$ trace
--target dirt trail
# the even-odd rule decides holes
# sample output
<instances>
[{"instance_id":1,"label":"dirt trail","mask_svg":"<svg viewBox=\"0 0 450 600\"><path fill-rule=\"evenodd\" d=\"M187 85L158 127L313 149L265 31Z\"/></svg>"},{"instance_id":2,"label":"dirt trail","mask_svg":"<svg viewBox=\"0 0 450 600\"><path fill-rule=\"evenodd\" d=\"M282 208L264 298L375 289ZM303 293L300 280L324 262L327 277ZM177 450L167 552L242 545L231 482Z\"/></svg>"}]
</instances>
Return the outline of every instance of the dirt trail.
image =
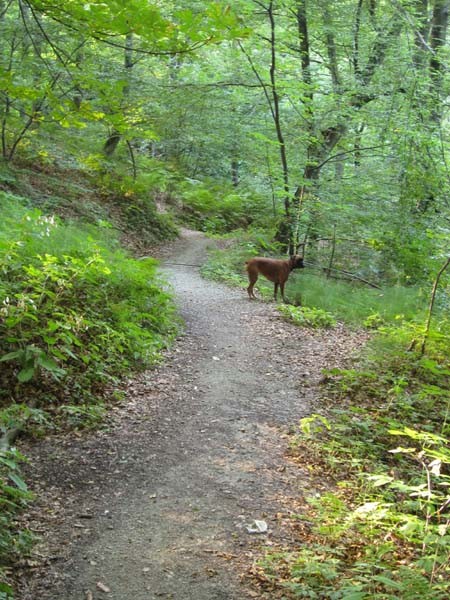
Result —
<instances>
[{"instance_id":1,"label":"dirt trail","mask_svg":"<svg viewBox=\"0 0 450 600\"><path fill-rule=\"evenodd\" d=\"M325 335L299 330L280 320L273 304L248 301L244 290L235 290L203 280L196 268L168 263L201 264L209 243L202 235L187 231L173 246L163 269L174 289L187 330L162 366L128 383L126 402L112 413L110 430L69 439L59 436L24 449L32 458L27 470L42 501L27 518L43 538L35 553L39 564L31 578L29 565L23 570L19 600L74 600L107 598L111 600L240 600L254 596L241 580L238 568L251 563L255 545L283 540L274 517L280 508L278 496L301 492L301 480L293 491L291 469L284 460L285 442L280 433L308 412L322 368L337 363L336 349L347 355L358 341L340 328ZM257 518L268 521L269 534L250 535L245 527Z\"/></svg>"}]
</instances>

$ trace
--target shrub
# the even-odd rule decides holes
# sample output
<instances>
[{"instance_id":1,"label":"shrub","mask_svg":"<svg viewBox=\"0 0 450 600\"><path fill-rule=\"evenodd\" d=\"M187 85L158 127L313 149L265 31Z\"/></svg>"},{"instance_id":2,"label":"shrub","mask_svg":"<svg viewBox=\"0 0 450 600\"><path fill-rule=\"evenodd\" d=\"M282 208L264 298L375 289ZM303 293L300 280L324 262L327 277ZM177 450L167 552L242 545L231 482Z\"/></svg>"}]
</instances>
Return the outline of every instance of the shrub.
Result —
<instances>
[{"instance_id":1,"label":"shrub","mask_svg":"<svg viewBox=\"0 0 450 600\"><path fill-rule=\"evenodd\" d=\"M134 260L108 240L109 231L92 228L87 230L65 225L36 211L26 211L19 200L3 194L2 200L7 207L5 220L0 230L0 268L3 274L0 290L0 359L4 366L0 386L4 391L14 389L21 395L26 394L28 381L33 383L33 393L42 402L60 403L71 394L80 402L92 399L103 385L133 367L149 365L158 360L160 352L176 332L176 320L173 306L156 272L156 263L153 259ZM97 234L97 241L91 234Z\"/></svg>"},{"instance_id":2,"label":"shrub","mask_svg":"<svg viewBox=\"0 0 450 600\"><path fill-rule=\"evenodd\" d=\"M209 182L204 183L194 180L186 180L178 186L177 191L181 198L183 207L181 218L184 222L197 229L216 234L222 234L241 228L246 229L249 225L258 223L268 225L267 214L270 214L265 200L257 197L243 190L238 194L231 186Z\"/></svg>"}]
</instances>

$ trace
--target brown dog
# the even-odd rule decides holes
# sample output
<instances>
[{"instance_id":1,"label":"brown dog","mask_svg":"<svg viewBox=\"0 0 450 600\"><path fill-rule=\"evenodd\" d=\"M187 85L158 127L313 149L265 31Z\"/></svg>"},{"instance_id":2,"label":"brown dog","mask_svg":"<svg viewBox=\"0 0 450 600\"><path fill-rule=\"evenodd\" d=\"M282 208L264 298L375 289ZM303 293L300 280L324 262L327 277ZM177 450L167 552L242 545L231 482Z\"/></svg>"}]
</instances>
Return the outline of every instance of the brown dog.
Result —
<instances>
[{"instance_id":1,"label":"brown dog","mask_svg":"<svg viewBox=\"0 0 450 600\"><path fill-rule=\"evenodd\" d=\"M256 257L246 261L246 267L250 283L247 289L250 300L256 298L253 291L254 286L260 273L270 281L274 283L274 299L277 300L278 287L280 287L281 295L284 302L286 302L284 294L284 287L291 271L297 268L304 268L303 258L296 255L284 260L261 257Z\"/></svg>"}]
</instances>

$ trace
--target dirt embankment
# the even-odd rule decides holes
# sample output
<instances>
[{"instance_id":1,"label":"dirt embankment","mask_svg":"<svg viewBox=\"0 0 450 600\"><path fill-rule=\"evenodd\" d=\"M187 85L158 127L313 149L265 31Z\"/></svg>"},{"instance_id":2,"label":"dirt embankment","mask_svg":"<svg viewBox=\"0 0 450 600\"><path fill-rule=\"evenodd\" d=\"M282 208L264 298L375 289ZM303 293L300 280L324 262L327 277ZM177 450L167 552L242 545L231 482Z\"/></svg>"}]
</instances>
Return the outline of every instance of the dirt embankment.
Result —
<instances>
[{"instance_id":1,"label":"dirt embankment","mask_svg":"<svg viewBox=\"0 0 450 600\"><path fill-rule=\"evenodd\" d=\"M19 600L73 600L108 598L112 600L238 600L261 597L240 578L260 546L282 542L285 534L274 517L281 508L279 498L300 493L308 478L284 459L287 441L283 433L314 406L317 382L324 367L335 366L360 343L357 337L340 327L329 332L312 333L281 321L273 304L247 301L246 293L203 280L194 266L203 262L208 241L200 234L186 232L166 256L165 274L173 287L187 328L163 365L128 382L124 404L112 411L108 429L74 438L56 437L24 448L31 459L26 471L41 501L26 518L42 537L32 562L22 566ZM268 533L248 534L247 527L256 519L267 521Z\"/></svg>"}]
</instances>

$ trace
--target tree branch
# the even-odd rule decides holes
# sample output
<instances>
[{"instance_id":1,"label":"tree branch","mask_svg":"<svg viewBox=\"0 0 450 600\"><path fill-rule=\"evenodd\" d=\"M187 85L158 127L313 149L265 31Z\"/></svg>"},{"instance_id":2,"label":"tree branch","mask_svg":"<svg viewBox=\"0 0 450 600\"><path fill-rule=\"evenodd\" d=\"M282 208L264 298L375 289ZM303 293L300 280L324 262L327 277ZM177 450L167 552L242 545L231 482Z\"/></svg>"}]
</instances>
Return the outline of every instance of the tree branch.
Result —
<instances>
[{"instance_id":1,"label":"tree branch","mask_svg":"<svg viewBox=\"0 0 450 600\"><path fill-rule=\"evenodd\" d=\"M250 65L252 71L256 77L258 81L264 92L264 94L268 103L269 107L271 113L273 118L275 119L274 109L272 105L272 101L269 94L267 90L267 84L263 81L252 60L250 56L240 41L238 39L238 45L241 50L247 59Z\"/></svg>"},{"instance_id":2,"label":"tree branch","mask_svg":"<svg viewBox=\"0 0 450 600\"><path fill-rule=\"evenodd\" d=\"M178 48L173 50L157 51L138 47L134 49L135 53L151 56L173 56L179 54L189 54L210 43L213 38L210 36L204 40L194 43L190 46L183 48ZM111 41L111 39L105 39L108 37L110 38L114 36L106 32L96 31L90 31L89 36L98 41L119 49L126 50L126 44ZM65 21L65 20L43 9L35 9L39 12L46 15L50 19L56 22L70 30L79 33L83 33L83 29ZM29 0L25 0L28 6ZM67 17L71 17L70 12ZM123 33L119 35L122 37Z\"/></svg>"},{"instance_id":3,"label":"tree branch","mask_svg":"<svg viewBox=\"0 0 450 600\"><path fill-rule=\"evenodd\" d=\"M338 153L328 158L318 165L311 165L310 168L312 170L320 170L323 166L329 162L341 157L358 152L380 148L383 148L389 146L388 144L377 145L368 147L358 148Z\"/></svg>"}]
</instances>

